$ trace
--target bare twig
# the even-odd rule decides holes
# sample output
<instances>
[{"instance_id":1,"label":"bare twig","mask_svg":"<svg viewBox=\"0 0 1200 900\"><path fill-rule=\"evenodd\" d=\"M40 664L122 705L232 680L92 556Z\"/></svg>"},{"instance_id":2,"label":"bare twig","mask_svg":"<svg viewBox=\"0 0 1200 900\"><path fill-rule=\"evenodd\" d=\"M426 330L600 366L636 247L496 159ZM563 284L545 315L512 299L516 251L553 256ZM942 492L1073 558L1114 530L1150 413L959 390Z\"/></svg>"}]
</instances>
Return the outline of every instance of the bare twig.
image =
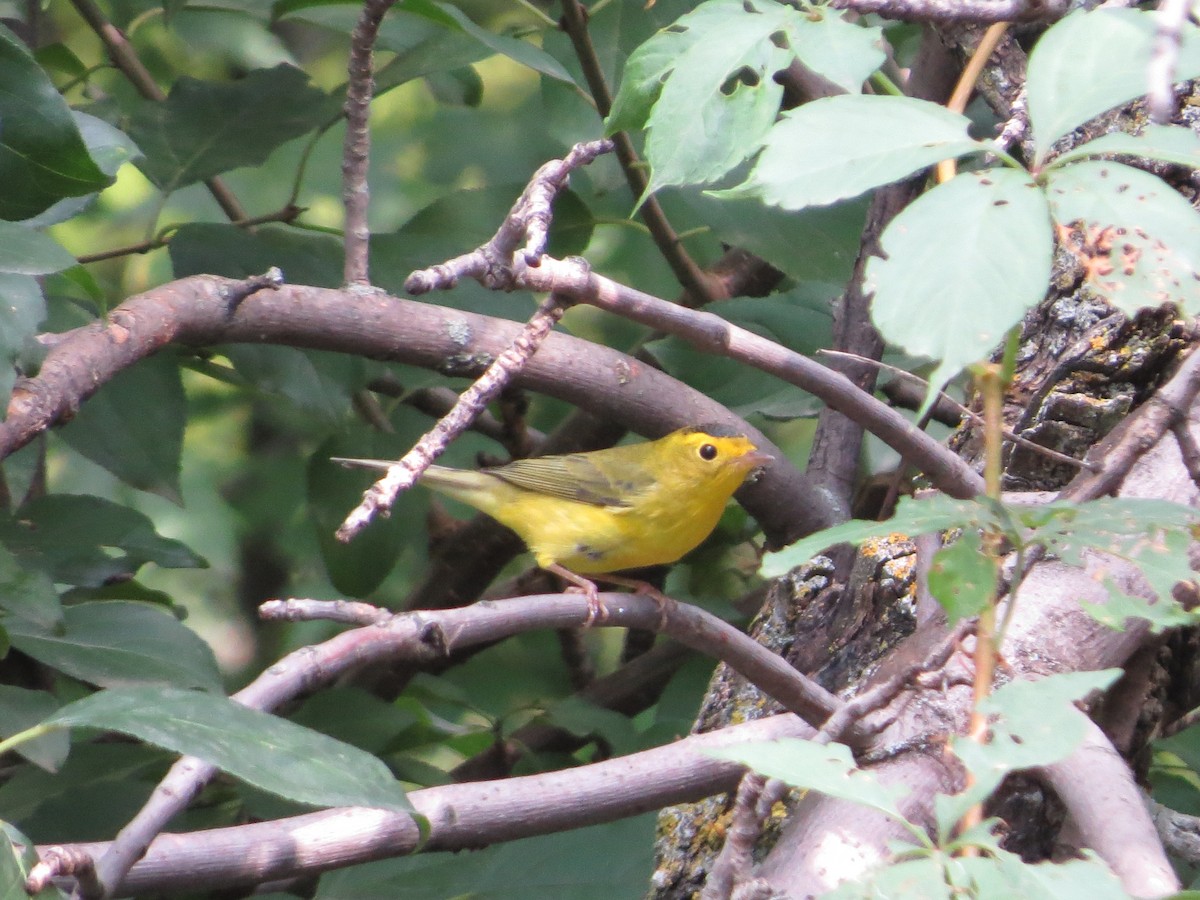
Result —
<instances>
[{"instance_id":1,"label":"bare twig","mask_svg":"<svg viewBox=\"0 0 1200 900\"><path fill-rule=\"evenodd\" d=\"M348 81L344 110L347 122L342 164L345 217L344 246L344 280L346 285L365 285L369 283L368 254L370 232L368 222L369 193L368 174L370 140L369 123L370 104L374 93L373 51L377 33L384 16L396 0L366 0L352 34L348 65Z\"/></svg>"},{"instance_id":2,"label":"bare twig","mask_svg":"<svg viewBox=\"0 0 1200 900\"><path fill-rule=\"evenodd\" d=\"M78 891L83 897L99 897L102 893L102 888L96 877L94 858L89 852L74 846L52 846L39 851L39 861L31 868L25 883L25 891L31 895L35 895L52 886L54 879L71 877L76 880Z\"/></svg>"},{"instance_id":3,"label":"bare twig","mask_svg":"<svg viewBox=\"0 0 1200 900\"><path fill-rule=\"evenodd\" d=\"M294 622L322 620L361 626L385 624L395 618L395 614L388 610L365 602L342 600L329 601L299 598L293 598L286 601L270 601L260 607L260 617L265 620Z\"/></svg>"},{"instance_id":4,"label":"bare twig","mask_svg":"<svg viewBox=\"0 0 1200 900\"><path fill-rule=\"evenodd\" d=\"M999 149L1007 151L1011 148L1024 140L1029 130L1029 119L1027 107L1027 95L1023 86L1011 104L1011 113L1001 128L996 140Z\"/></svg>"},{"instance_id":5,"label":"bare twig","mask_svg":"<svg viewBox=\"0 0 1200 900\"><path fill-rule=\"evenodd\" d=\"M1074 468L1090 469L1090 465L1083 460L1072 457L1031 441L1005 429L1001 431L1006 440ZM818 354L848 357L893 373L899 378L928 388L928 381L915 374L885 363L842 351L821 349ZM947 393L939 390L937 394L937 403L950 406L960 417L968 419L977 426L983 422L982 416L960 403Z\"/></svg>"},{"instance_id":6,"label":"bare twig","mask_svg":"<svg viewBox=\"0 0 1200 900\"><path fill-rule=\"evenodd\" d=\"M1148 66L1148 104L1152 119L1159 124L1168 124L1172 119L1176 105L1174 86L1179 53L1182 43L1182 32L1192 5L1192 0L1162 0L1157 11L1158 24Z\"/></svg>"},{"instance_id":7,"label":"bare twig","mask_svg":"<svg viewBox=\"0 0 1200 900\"><path fill-rule=\"evenodd\" d=\"M576 144L563 159L550 161L539 168L492 238L475 250L430 268L411 273L405 281L405 290L414 295L452 288L463 277L474 278L488 288L506 290L516 287L515 272L518 265L535 268L539 265L545 250L553 200L568 183L571 172L613 149L612 141L599 140Z\"/></svg>"},{"instance_id":8,"label":"bare twig","mask_svg":"<svg viewBox=\"0 0 1200 900\"><path fill-rule=\"evenodd\" d=\"M413 485L420 476L446 448L450 441L466 430L477 415L497 395L534 353L562 315L563 309L560 296L553 293L543 302L517 338L462 395L456 405L365 493L362 501L347 517L336 533L338 541L348 541L364 528L376 514L388 512L399 494Z\"/></svg>"},{"instance_id":9,"label":"bare twig","mask_svg":"<svg viewBox=\"0 0 1200 900\"><path fill-rule=\"evenodd\" d=\"M987 62L1006 33L1009 26L1007 22L995 22L987 28L967 63L946 105L949 110L959 113L963 113ZM944 183L952 179L957 173L957 164L955 158L940 161L936 168L938 183Z\"/></svg>"},{"instance_id":10,"label":"bare twig","mask_svg":"<svg viewBox=\"0 0 1200 900\"><path fill-rule=\"evenodd\" d=\"M1184 464L1190 476L1195 484L1200 488L1200 445L1184 420L1178 420L1171 424L1171 430L1176 439Z\"/></svg>"}]
</instances>

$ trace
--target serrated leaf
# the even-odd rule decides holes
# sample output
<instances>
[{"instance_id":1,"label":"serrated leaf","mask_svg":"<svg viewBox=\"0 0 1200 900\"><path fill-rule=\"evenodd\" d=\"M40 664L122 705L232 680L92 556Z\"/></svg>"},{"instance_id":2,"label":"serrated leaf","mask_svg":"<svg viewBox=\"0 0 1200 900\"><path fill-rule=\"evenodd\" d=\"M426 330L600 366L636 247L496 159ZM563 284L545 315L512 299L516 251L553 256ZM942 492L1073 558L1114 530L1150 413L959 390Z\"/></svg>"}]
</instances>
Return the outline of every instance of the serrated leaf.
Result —
<instances>
[{"instance_id":1,"label":"serrated leaf","mask_svg":"<svg viewBox=\"0 0 1200 900\"><path fill-rule=\"evenodd\" d=\"M1047 194L1054 219L1062 226L1078 227L1082 231L1089 283L1099 294L1131 316L1140 308L1174 302L1188 315L1200 311L1200 214L1177 192L1159 178L1129 166L1109 161L1084 161L1051 170L1047 176Z\"/></svg>"},{"instance_id":2,"label":"serrated leaf","mask_svg":"<svg viewBox=\"0 0 1200 900\"><path fill-rule=\"evenodd\" d=\"M817 791L828 796L864 805L903 823L907 823L897 804L900 797L906 793L901 786L884 786L871 773L858 768L848 747L834 743L822 745L800 739L781 739L701 750L705 755L741 763L766 776L779 779L793 786Z\"/></svg>"},{"instance_id":3,"label":"serrated leaf","mask_svg":"<svg viewBox=\"0 0 1200 900\"><path fill-rule=\"evenodd\" d=\"M283 65L254 71L241 80L230 83L214 83L179 77L165 102L144 101L136 108L128 132L145 156L138 166L157 187L168 192L235 168L261 164L278 146L323 124L336 109L327 94L309 85L307 75L291 66Z\"/></svg>"},{"instance_id":4,"label":"serrated leaf","mask_svg":"<svg viewBox=\"0 0 1200 900\"><path fill-rule=\"evenodd\" d=\"M0 546L0 621L19 619L43 628L56 628L62 620L62 605L52 583L44 572L30 570L22 566L19 560L6 547Z\"/></svg>"},{"instance_id":5,"label":"serrated leaf","mask_svg":"<svg viewBox=\"0 0 1200 900\"><path fill-rule=\"evenodd\" d=\"M111 182L91 158L69 108L53 84L22 43L11 31L0 25L0 119L4 126L0 134L0 182L5 188L0 194L0 219L23 220L39 214L64 197L79 197L102 189Z\"/></svg>"},{"instance_id":6,"label":"serrated leaf","mask_svg":"<svg viewBox=\"0 0 1200 900\"><path fill-rule=\"evenodd\" d=\"M979 705L980 713L996 717L990 721L991 739L984 745L957 735L951 741L952 749L976 780L963 796L978 801L990 794L1010 772L1054 763L1070 755L1081 743L1086 733L1086 715L1073 705L1094 691L1106 689L1122 675L1120 668L1099 671L1063 673L1032 681L1014 681L1000 687Z\"/></svg>"},{"instance_id":7,"label":"serrated leaf","mask_svg":"<svg viewBox=\"0 0 1200 900\"><path fill-rule=\"evenodd\" d=\"M996 594L998 573L996 560L983 552L980 533L974 529L966 531L957 539L938 550L934 557L927 576L930 592L945 610L950 624L978 615L990 606Z\"/></svg>"},{"instance_id":8,"label":"serrated leaf","mask_svg":"<svg viewBox=\"0 0 1200 900\"><path fill-rule=\"evenodd\" d=\"M782 575L794 567L808 562L814 555L831 546L843 543L859 544L868 539L896 534L912 536L955 528L974 529L993 526L997 520L986 504L973 500L957 500L944 495L936 495L919 501L910 497L901 497L894 516L885 522L854 520L811 535L781 550L764 555L760 573L765 579Z\"/></svg>"},{"instance_id":9,"label":"serrated leaf","mask_svg":"<svg viewBox=\"0 0 1200 900\"><path fill-rule=\"evenodd\" d=\"M1096 115L1146 93L1148 82L1148 66L1158 26L1155 12L1132 9L1106 8L1071 14L1048 30L1040 39L1030 55L1026 85L1027 106L1036 146L1037 165L1041 164L1053 143ZM1176 81L1185 81L1200 76L1200 29L1184 22L1175 73Z\"/></svg>"},{"instance_id":10,"label":"serrated leaf","mask_svg":"<svg viewBox=\"0 0 1200 900\"><path fill-rule=\"evenodd\" d=\"M1200 167L1200 136L1188 129L1180 126L1148 124L1138 136L1116 131L1087 142L1055 158L1047 169L1054 169L1079 159L1098 156L1126 155L1146 159L1153 159L1194 168Z\"/></svg>"},{"instance_id":11,"label":"serrated leaf","mask_svg":"<svg viewBox=\"0 0 1200 900\"><path fill-rule=\"evenodd\" d=\"M1031 307L1044 297L1051 273L1053 237L1046 197L1025 174L1009 170L962 174L925 194L899 214L887 227L881 239L886 258L872 257L866 269L867 289L873 292L872 318L884 338L911 353L939 361L930 379L930 400L934 391L969 364L984 359Z\"/></svg>"},{"instance_id":12,"label":"serrated leaf","mask_svg":"<svg viewBox=\"0 0 1200 900\"><path fill-rule=\"evenodd\" d=\"M786 112L764 138L762 151L746 183L726 191L712 192L718 197L758 196L765 202L791 211L828 204L904 178L942 160L985 150L987 146L968 137L969 119L933 103L909 98L844 95L819 99Z\"/></svg>"},{"instance_id":13,"label":"serrated leaf","mask_svg":"<svg viewBox=\"0 0 1200 900\"><path fill-rule=\"evenodd\" d=\"M6 739L17 733L35 725L59 708L59 701L51 694L45 691L36 691L8 685L0 685L0 739ZM48 771L56 771L66 759L69 749L69 737L64 733L54 732L24 743L17 748L17 752L36 765Z\"/></svg>"},{"instance_id":14,"label":"serrated leaf","mask_svg":"<svg viewBox=\"0 0 1200 900\"><path fill-rule=\"evenodd\" d=\"M87 727L121 732L178 753L193 755L254 786L289 799L317 806L356 806L412 812L403 790L380 759L326 736L262 712L246 708L222 696L169 688L134 687L105 690L63 707L42 725L64 727Z\"/></svg>"},{"instance_id":15,"label":"serrated leaf","mask_svg":"<svg viewBox=\"0 0 1200 900\"><path fill-rule=\"evenodd\" d=\"M50 236L23 225L0 221L0 273L27 275L43 275L60 271L75 265L75 258Z\"/></svg>"},{"instance_id":16,"label":"serrated leaf","mask_svg":"<svg viewBox=\"0 0 1200 900\"><path fill-rule=\"evenodd\" d=\"M208 645L170 613L155 605L117 601L80 603L65 609L61 628L43 629L20 619L7 623L14 647L45 664L85 682L105 687L139 684L172 685L185 688L198 687L212 692L221 690L221 677L211 650Z\"/></svg>"},{"instance_id":17,"label":"serrated leaf","mask_svg":"<svg viewBox=\"0 0 1200 900\"><path fill-rule=\"evenodd\" d=\"M95 496L53 494L37 498L22 506L16 517L0 516L0 540L25 563L44 570L58 583L95 587L132 577L142 565L152 562L164 568L191 568L208 566L204 560L180 542L157 534L149 518L135 510Z\"/></svg>"},{"instance_id":18,"label":"serrated leaf","mask_svg":"<svg viewBox=\"0 0 1200 900\"><path fill-rule=\"evenodd\" d=\"M42 291L36 279L28 275L0 273L0 397L8 398L11 394L17 378L17 372L14 366L19 359L27 342L32 339L46 315L46 307ZM7 398L0 408L0 416L7 411Z\"/></svg>"},{"instance_id":19,"label":"serrated leaf","mask_svg":"<svg viewBox=\"0 0 1200 900\"><path fill-rule=\"evenodd\" d=\"M179 482L184 431L187 419L187 406L178 361L170 354L158 354L119 372L82 406L71 421L59 430L60 437L81 454L101 466L132 487L160 495L182 506Z\"/></svg>"},{"instance_id":20,"label":"serrated leaf","mask_svg":"<svg viewBox=\"0 0 1200 900\"><path fill-rule=\"evenodd\" d=\"M798 11L778 3L745 4L740 0L709 0L648 41L630 57L625 78L606 126L609 132L637 126L644 111L647 134L645 154L652 167L646 196L667 185L708 183L719 178L747 157L777 116L783 88L772 77L775 72L786 66L794 54L775 45L771 37L803 18Z\"/></svg>"}]
</instances>

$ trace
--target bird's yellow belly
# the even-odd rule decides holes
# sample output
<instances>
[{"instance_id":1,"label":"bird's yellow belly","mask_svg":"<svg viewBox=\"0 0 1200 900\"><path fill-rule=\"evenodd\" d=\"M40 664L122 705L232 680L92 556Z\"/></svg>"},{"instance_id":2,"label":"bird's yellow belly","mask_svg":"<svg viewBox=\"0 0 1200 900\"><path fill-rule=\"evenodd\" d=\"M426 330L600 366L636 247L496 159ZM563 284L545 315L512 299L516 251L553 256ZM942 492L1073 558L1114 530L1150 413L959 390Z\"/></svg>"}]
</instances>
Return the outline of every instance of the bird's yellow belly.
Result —
<instances>
[{"instance_id":1,"label":"bird's yellow belly","mask_svg":"<svg viewBox=\"0 0 1200 900\"><path fill-rule=\"evenodd\" d=\"M644 510L618 510L581 504L559 504L542 508L537 515L523 515L518 530L540 566L557 563L580 574L598 574L674 562L703 541L715 526L723 509L677 512L662 516L647 516Z\"/></svg>"}]
</instances>

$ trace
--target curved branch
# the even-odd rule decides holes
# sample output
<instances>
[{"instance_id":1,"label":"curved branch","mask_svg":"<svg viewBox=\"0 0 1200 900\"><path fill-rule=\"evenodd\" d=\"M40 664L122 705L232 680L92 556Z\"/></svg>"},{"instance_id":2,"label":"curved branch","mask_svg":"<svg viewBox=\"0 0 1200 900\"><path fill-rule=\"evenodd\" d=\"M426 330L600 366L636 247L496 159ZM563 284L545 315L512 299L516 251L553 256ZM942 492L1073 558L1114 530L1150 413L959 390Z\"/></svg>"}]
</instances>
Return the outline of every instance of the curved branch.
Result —
<instances>
[{"instance_id":1,"label":"curved branch","mask_svg":"<svg viewBox=\"0 0 1200 900\"><path fill-rule=\"evenodd\" d=\"M238 302L244 283L213 276L193 276L128 299L105 319L52 339L53 345L37 376L18 381L0 430L0 459L67 417L117 372L173 343L199 347L234 342L279 344L357 354L374 359L415 365L460 377L478 377L520 332L521 324L375 293L291 286L256 293ZM782 545L837 521L823 497L766 437L708 397L622 353L556 332L552 334L513 383L585 408L650 438L690 424L714 423L738 429L776 459L757 482L736 495L762 526L773 545Z\"/></svg>"},{"instance_id":2,"label":"curved branch","mask_svg":"<svg viewBox=\"0 0 1200 900\"><path fill-rule=\"evenodd\" d=\"M1082 745L1064 760L1037 770L1037 774L1054 789L1067 808L1083 847L1093 849L1117 874L1126 890L1134 897L1159 897L1178 891L1181 885L1169 862L1144 798L1128 766L1098 726L1087 720L1088 730Z\"/></svg>"},{"instance_id":3,"label":"curved branch","mask_svg":"<svg viewBox=\"0 0 1200 900\"><path fill-rule=\"evenodd\" d=\"M752 741L811 736L812 729L792 715L784 714L680 740L665 746L571 770L513 778L498 782L440 786L408 794L415 810L430 821L429 841L422 846L417 826L409 816L380 810L357 808L335 809L274 821L185 834L159 835L125 880L122 893L142 895L182 890L197 891L244 886L321 872L353 864L423 851L454 851L617 820L673 804L695 800L735 788L744 770L741 765L704 756L703 749ZM103 855L108 843L70 845L69 850Z\"/></svg>"}]
</instances>

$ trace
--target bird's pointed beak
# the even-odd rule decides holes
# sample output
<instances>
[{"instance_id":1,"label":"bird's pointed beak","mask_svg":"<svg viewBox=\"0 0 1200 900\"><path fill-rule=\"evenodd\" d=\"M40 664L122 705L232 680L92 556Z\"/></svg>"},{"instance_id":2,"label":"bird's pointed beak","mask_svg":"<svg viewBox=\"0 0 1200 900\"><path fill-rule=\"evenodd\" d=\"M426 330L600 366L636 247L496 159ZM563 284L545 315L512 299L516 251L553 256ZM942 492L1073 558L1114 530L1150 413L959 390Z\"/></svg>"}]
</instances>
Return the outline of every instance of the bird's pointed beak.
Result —
<instances>
[{"instance_id":1,"label":"bird's pointed beak","mask_svg":"<svg viewBox=\"0 0 1200 900\"><path fill-rule=\"evenodd\" d=\"M748 472L746 483L752 484L760 478L766 466L774 461L774 457L762 451L755 450L745 455L740 459Z\"/></svg>"}]
</instances>

